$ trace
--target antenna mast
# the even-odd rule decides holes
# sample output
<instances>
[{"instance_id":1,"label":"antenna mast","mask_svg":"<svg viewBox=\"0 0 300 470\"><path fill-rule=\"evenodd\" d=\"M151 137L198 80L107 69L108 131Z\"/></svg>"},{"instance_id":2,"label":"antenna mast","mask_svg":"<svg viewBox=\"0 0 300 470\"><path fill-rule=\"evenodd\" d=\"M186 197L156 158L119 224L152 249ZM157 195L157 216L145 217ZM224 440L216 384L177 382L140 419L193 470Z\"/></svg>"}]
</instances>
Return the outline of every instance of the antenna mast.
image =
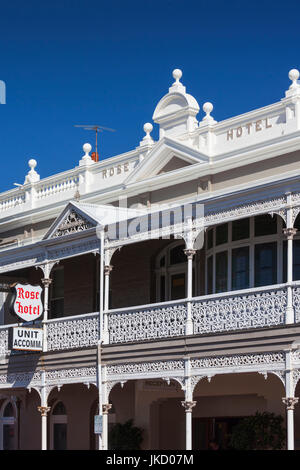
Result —
<instances>
[{"instance_id":1,"label":"antenna mast","mask_svg":"<svg viewBox=\"0 0 300 470\"><path fill-rule=\"evenodd\" d=\"M99 159L98 150L97 152L98 142L98 133L106 131L115 132L115 129L113 129L98 125L76 125L73 127L77 127L82 128L85 130L91 130L95 131L95 161L97 162Z\"/></svg>"}]
</instances>

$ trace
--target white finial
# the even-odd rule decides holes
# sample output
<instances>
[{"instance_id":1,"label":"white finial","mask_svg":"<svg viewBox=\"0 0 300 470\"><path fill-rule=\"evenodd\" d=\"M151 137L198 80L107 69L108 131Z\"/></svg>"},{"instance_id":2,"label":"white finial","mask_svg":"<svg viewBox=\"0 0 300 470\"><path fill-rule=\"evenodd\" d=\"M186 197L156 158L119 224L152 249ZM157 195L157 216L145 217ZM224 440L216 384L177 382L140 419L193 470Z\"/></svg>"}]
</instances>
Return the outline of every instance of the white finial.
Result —
<instances>
[{"instance_id":1,"label":"white finial","mask_svg":"<svg viewBox=\"0 0 300 470\"><path fill-rule=\"evenodd\" d=\"M179 84L179 82L182 76L182 71L179 69L174 69L172 73L173 77L176 81L176 82L174 83Z\"/></svg>"},{"instance_id":2,"label":"white finial","mask_svg":"<svg viewBox=\"0 0 300 470\"><path fill-rule=\"evenodd\" d=\"M24 184L37 182L38 181L40 180L40 176L35 170L36 165L37 167L37 161L34 159L30 159L28 162L28 166L30 167L30 171L28 173L25 178Z\"/></svg>"},{"instance_id":3,"label":"white finial","mask_svg":"<svg viewBox=\"0 0 300 470\"><path fill-rule=\"evenodd\" d=\"M89 143L85 143L83 146L83 150L85 153L85 154L79 162L79 166L89 165L93 163L94 162L89 154L91 152L92 148L92 147Z\"/></svg>"},{"instance_id":4,"label":"white finial","mask_svg":"<svg viewBox=\"0 0 300 470\"><path fill-rule=\"evenodd\" d=\"M152 137L150 137L150 133L151 133L153 129L153 125L150 123L145 123L143 127L143 129L146 134L146 137L145 135L144 139L147 138L148 138L148 139Z\"/></svg>"},{"instance_id":5,"label":"white finial","mask_svg":"<svg viewBox=\"0 0 300 470\"><path fill-rule=\"evenodd\" d=\"M289 78L292 82L292 83L289 88L292 89L297 87L300 85L297 83L297 79L298 81L300 75L299 70L295 69L291 69L288 74Z\"/></svg>"},{"instance_id":6,"label":"white finial","mask_svg":"<svg viewBox=\"0 0 300 470\"><path fill-rule=\"evenodd\" d=\"M209 102L205 102L207 103L204 103L203 107L203 111L206 113L206 117L204 118L209 118L210 116L211 111L212 113L213 108L213 104Z\"/></svg>"},{"instance_id":7,"label":"white finial","mask_svg":"<svg viewBox=\"0 0 300 470\"><path fill-rule=\"evenodd\" d=\"M34 169L37 165L37 161L34 159L30 159L28 162L28 164L31 170L35 170Z\"/></svg>"},{"instance_id":8,"label":"white finial","mask_svg":"<svg viewBox=\"0 0 300 470\"><path fill-rule=\"evenodd\" d=\"M169 89L170 94L171 93L175 92L184 93L186 92L186 88L184 86L180 81L180 80L182 76L182 71L179 69L174 69L172 73L173 77L175 80L175 81Z\"/></svg>"},{"instance_id":9,"label":"white finial","mask_svg":"<svg viewBox=\"0 0 300 470\"><path fill-rule=\"evenodd\" d=\"M148 145L153 143L153 140L150 134L151 133L153 129L153 125L149 122L144 124L143 129L146 135L144 136L142 142L141 140L140 145Z\"/></svg>"},{"instance_id":10,"label":"white finial","mask_svg":"<svg viewBox=\"0 0 300 470\"><path fill-rule=\"evenodd\" d=\"M83 146L83 151L85 152L85 156L89 157L89 153L91 152L92 148L92 147L89 143L85 143Z\"/></svg>"},{"instance_id":11,"label":"white finial","mask_svg":"<svg viewBox=\"0 0 300 470\"><path fill-rule=\"evenodd\" d=\"M214 123L216 122L212 116L210 115L213 110L213 104L209 102L205 102L203 106L203 110L206 114L203 118L203 120L202 121L206 122L205 123L209 122L210 123Z\"/></svg>"}]
</instances>

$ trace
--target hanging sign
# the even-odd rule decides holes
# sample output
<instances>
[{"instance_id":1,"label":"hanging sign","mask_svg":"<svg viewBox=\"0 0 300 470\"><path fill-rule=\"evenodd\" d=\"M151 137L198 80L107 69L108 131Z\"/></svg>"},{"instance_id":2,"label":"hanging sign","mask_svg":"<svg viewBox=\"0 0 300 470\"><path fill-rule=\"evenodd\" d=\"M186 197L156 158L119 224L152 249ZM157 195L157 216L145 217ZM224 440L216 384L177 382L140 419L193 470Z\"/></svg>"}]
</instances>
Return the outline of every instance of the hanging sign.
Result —
<instances>
[{"instance_id":1,"label":"hanging sign","mask_svg":"<svg viewBox=\"0 0 300 470\"><path fill-rule=\"evenodd\" d=\"M97 434L102 434L103 428L103 416L101 415L95 415L94 418L94 433Z\"/></svg>"},{"instance_id":2,"label":"hanging sign","mask_svg":"<svg viewBox=\"0 0 300 470\"><path fill-rule=\"evenodd\" d=\"M38 285L22 284L17 283L13 288L14 290L15 296L12 307L14 313L24 321L24 322L33 321L40 317L43 313L43 304L41 298L42 291L42 287Z\"/></svg>"},{"instance_id":3,"label":"hanging sign","mask_svg":"<svg viewBox=\"0 0 300 470\"><path fill-rule=\"evenodd\" d=\"M43 345L43 329L33 328L17 327L13 327L12 346L12 350L35 351L42 351Z\"/></svg>"}]
</instances>

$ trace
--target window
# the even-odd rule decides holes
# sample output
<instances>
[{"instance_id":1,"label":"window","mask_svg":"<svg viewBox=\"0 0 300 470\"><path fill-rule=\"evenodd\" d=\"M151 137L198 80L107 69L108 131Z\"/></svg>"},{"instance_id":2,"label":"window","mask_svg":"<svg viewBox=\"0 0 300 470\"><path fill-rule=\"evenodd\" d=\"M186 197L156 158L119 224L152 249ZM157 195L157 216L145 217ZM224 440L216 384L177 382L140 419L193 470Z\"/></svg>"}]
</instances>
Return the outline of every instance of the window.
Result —
<instances>
[{"instance_id":1,"label":"window","mask_svg":"<svg viewBox=\"0 0 300 470\"><path fill-rule=\"evenodd\" d=\"M249 287L249 246L245 247L237 248L232 250L232 290L244 289Z\"/></svg>"},{"instance_id":2,"label":"window","mask_svg":"<svg viewBox=\"0 0 300 470\"><path fill-rule=\"evenodd\" d=\"M217 253L216 256L216 293L223 292L224 292L228 290L227 282L228 276L228 256L227 251L223 251L225 252Z\"/></svg>"},{"instance_id":3,"label":"window","mask_svg":"<svg viewBox=\"0 0 300 470\"><path fill-rule=\"evenodd\" d=\"M207 248L210 249L213 247L213 229L211 229L209 230L208 231L207 244Z\"/></svg>"},{"instance_id":4,"label":"window","mask_svg":"<svg viewBox=\"0 0 300 470\"><path fill-rule=\"evenodd\" d=\"M0 441L0 450L17 450L17 424L16 426L17 418L17 408L15 404L10 401L5 401L2 407L1 412L0 420L1 426L0 435L2 438Z\"/></svg>"},{"instance_id":5,"label":"window","mask_svg":"<svg viewBox=\"0 0 300 470\"><path fill-rule=\"evenodd\" d=\"M50 292L50 318L57 318L63 316L64 312L64 271L63 267L58 267L53 270L52 275L52 280Z\"/></svg>"},{"instance_id":6,"label":"window","mask_svg":"<svg viewBox=\"0 0 300 470\"><path fill-rule=\"evenodd\" d=\"M281 253L283 241L282 228L283 222L278 216L262 215L234 221L218 225L209 229L206 234L206 295L218 293L276 284L286 277L286 252ZM294 280L300 279L300 233L294 241ZM277 272L280 265L280 273Z\"/></svg>"},{"instance_id":7,"label":"window","mask_svg":"<svg viewBox=\"0 0 300 470\"><path fill-rule=\"evenodd\" d=\"M261 215L255 217L255 236L263 236L275 234L277 233L277 217L272 217L269 215Z\"/></svg>"},{"instance_id":8,"label":"window","mask_svg":"<svg viewBox=\"0 0 300 470\"><path fill-rule=\"evenodd\" d=\"M293 241L293 280L300 280L300 240L298 239L297 239ZM287 243L288 242L284 241L283 246L283 282L287 282Z\"/></svg>"},{"instance_id":9,"label":"window","mask_svg":"<svg viewBox=\"0 0 300 470\"><path fill-rule=\"evenodd\" d=\"M179 274L175 274L171 276L171 300L175 300L185 298L186 296L186 288L185 277L185 273L181 273Z\"/></svg>"},{"instance_id":10,"label":"window","mask_svg":"<svg viewBox=\"0 0 300 470\"><path fill-rule=\"evenodd\" d=\"M228 242L228 224L223 224L216 227L216 245L218 245L223 244Z\"/></svg>"},{"instance_id":11,"label":"window","mask_svg":"<svg viewBox=\"0 0 300 470\"><path fill-rule=\"evenodd\" d=\"M165 292L165 276L163 275L161 275L160 280L160 297L161 302L164 302L166 297Z\"/></svg>"},{"instance_id":12,"label":"window","mask_svg":"<svg viewBox=\"0 0 300 470\"><path fill-rule=\"evenodd\" d=\"M261 244L255 246L255 287L276 284L277 280L277 242Z\"/></svg>"},{"instance_id":13,"label":"window","mask_svg":"<svg viewBox=\"0 0 300 470\"><path fill-rule=\"evenodd\" d=\"M66 409L63 403L60 401L54 405L51 416L51 448L54 450L67 450L67 416Z\"/></svg>"},{"instance_id":14,"label":"window","mask_svg":"<svg viewBox=\"0 0 300 470\"><path fill-rule=\"evenodd\" d=\"M210 256L207 261L207 294L212 294L213 292L213 256Z\"/></svg>"},{"instance_id":15,"label":"window","mask_svg":"<svg viewBox=\"0 0 300 470\"><path fill-rule=\"evenodd\" d=\"M172 265L186 262L186 257L183 250L184 250L184 245L180 245L170 250L170 264Z\"/></svg>"},{"instance_id":16,"label":"window","mask_svg":"<svg viewBox=\"0 0 300 470\"><path fill-rule=\"evenodd\" d=\"M235 221L232 222L232 241L237 241L242 239L249 238L250 234L250 220L248 217L247 219L243 219Z\"/></svg>"},{"instance_id":17,"label":"window","mask_svg":"<svg viewBox=\"0 0 300 470\"><path fill-rule=\"evenodd\" d=\"M157 301L161 302L186 298L187 294L187 258L184 252L185 244L181 241L175 241L161 251L156 258L156 293ZM195 290L195 272L193 278L193 293Z\"/></svg>"}]
</instances>

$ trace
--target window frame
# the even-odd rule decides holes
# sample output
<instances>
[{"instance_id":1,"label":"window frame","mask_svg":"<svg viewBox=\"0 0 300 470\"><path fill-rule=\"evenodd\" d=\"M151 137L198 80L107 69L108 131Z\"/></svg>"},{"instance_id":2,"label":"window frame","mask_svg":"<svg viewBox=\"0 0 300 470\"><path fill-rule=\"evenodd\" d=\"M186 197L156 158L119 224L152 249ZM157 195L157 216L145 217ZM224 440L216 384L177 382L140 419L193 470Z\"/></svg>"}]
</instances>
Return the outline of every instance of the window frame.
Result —
<instances>
[{"instance_id":1,"label":"window frame","mask_svg":"<svg viewBox=\"0 0 300 470\"><path fill-rule=\"evenodd\" d=\"M212 295L216 294L216 254L227 250L228 254L227 292L234 292L232 285L232 250L239 248L249 247L249 289L255 288L255 246L266 243L277 242L277 284L283 283L283 242L285 239L283 232L284 224L283 220L280 216L274 215L277 220L277 233L269 235L255 236L255 216L248 216L249 220L249 237L240 240L232 241L232 221L228 222L228 242L220 245L216 245L216 229L217 225L212 227L213 233L213 247L208 250L208 242L206 236L205 245L205 295ZM213 258L212 265L212 294L208 294L208 259L211 255ZM299 235L294 238L300 238Z\"/></svg>"}]
</instances>

